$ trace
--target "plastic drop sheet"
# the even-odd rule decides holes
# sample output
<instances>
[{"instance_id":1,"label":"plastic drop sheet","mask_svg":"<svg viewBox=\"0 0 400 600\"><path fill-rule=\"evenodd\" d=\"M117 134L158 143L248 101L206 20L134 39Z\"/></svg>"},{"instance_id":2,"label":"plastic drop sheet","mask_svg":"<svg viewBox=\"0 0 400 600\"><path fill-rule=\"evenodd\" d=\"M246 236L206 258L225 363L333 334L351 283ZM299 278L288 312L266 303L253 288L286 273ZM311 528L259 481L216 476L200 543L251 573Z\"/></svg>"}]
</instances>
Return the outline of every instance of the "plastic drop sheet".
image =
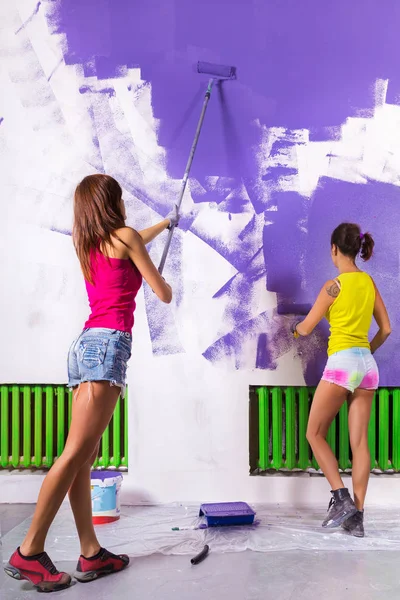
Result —
<instances>
[{"instance_id":1,"label":"plastic drop sheet","mask_svg":"<svg viewBox=\"0 0 400 600\"><path fill-rule=\"evenodd\" d=\"M120 520L111 524L97 526L96 530L100 543L111 551L126 553L133 557L146 556L156 553L167 555L195 555L207 543L213 552L223 553L250 550L258 552L269 552L293 550L344 551L372 551L387 550L400 551L400 510L379 509L375 508L366 511L365 518L366 538L358 539L350 536L340 528L331 530L322 529L321 523L326 513L322 510L297 510L282 506L252 505L257 512L254 525L190 530L172 531L173 527L194 527L205 522L198 517L199 506L187 506L177 504L151 507L123 507ZM62 507L50 530L45 548L54 561L76 560L79 553L79 544L71 511L67 505ZM19 546L32 519L27 519L4 536L2 541L4 561Z\"/></svg>"}]
</instances>

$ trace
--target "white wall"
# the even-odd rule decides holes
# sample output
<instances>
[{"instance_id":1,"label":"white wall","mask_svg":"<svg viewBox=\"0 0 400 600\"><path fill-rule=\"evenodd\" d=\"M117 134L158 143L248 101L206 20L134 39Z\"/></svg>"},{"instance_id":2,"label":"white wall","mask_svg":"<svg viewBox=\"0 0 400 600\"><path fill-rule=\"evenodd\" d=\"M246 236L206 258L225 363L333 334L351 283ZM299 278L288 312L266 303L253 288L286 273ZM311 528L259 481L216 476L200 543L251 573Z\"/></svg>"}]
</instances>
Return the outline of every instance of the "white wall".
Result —
<instances>
[{"instance_id":1,"label":"white wall","mask_svg":"<svg viewBox=\"0 0 400 600\"><path fill-rule=\"evenodd\" d=\"M157 144L156 123L151 110L151 87L141 87L140 72L134 69L124 77L104 83L85 79L80 69L65 65L62 59L63 38L49 34L43 9L21 30L35 3L24 1L0 5L2 46L7 58L0 63L2 133L0 190L6 222L5 233L0 237L2 294L1 327L6 344L1 344L0 377L1 382L37 383L66 382L66 357L69 345L81 328L88 310L81 276L69 234L72 222L72 193L77 182L88 173L96 172L103 162L106 171L120 179L124 186L130 224L140 227L156 222L160 217L133 189L144 189L150 196L163 198L163 215L172 206L180 182L169 179L164 166L165 152ZM201 354L224 330L223 301L216 303L211 297L235 272L231 265L191 233L176 232L181 242L181 271L170 276L173 287L181 288L181 303L164 309L171 312L183 352L169 356L153 356L142 290L139 296L134 335L134 349L129 371L130 406L129 411L129 471L123 488L129 501L166 501L239 496L253 499L260 484L248 477L248 407L250 383L302 383L301 369L290 356L283 357L276 372L235 371L229 364L213 367ZM10 477L2 499L26 500L40 477ZM212 228L218 215L205 204L198 219ZM128 157L120 158L122 139L126 156L133 152L139 168L120 172ZM264 291L257 302L263 309L274 306L275 298ZM96 92L102 85L113 86L117 95L112 98ZM150 250L157 260L162 250L162 240ZM93 93L80 94L81 84L93 86ZM127 84L137 88L135 102L127 91ZM189 194L185 201L187 211L194 207ZM219 219L220 234L227 236ZM100 151L92 141L97 135ZM247 350L254 356L254 346Z\"/></svg>"},{"instance_id":2,"label":"white wall","mask_svg":"<svg viewBox=\"0 0 400 600\"><path fill-rule=\"evenodd\" d=\"M62 56L63 37L49 34L43 9L21 29L36 3L28 0L0 4L1 63L0 137L0 191L3 219L0 241L1 318L0 381L24 383L65 382L67 348L82 326L88 310L82 280L69 236L62 232L71 229L73 188L82 177L103 167L123 183L130 224L140 228L155 222L168 211L176 197L179 181L172 181L165 170L165 152L157 143L157 124L151 109L151 87L142 83L139 70L126 71L126 76L104 82L84 77L81 68L64 65ZM214 302L212 296L235 272L232 266L197 236L177 230L177 250L181 253L180 272L168 272L173 287L180 287L182 301L167 308L173 315L172 335L179 339L183 352L154 357L146 315L143 292L139 293L132 360L129 371L129 470L124 483L124 499L128 502L152 502L224 500L299 502L319 501L327 495L328 487L323 478L297 477L249 478L248 412L249 386L256 384L304 384L300 363L290 352L279 359L276 371L235 370L232 358L213 365L201 356L205 349L227 330L223 301ZM41 476L1 474L2 501L34 501ZM217 228L229 244L230 223L218 220L212 206L196 207L201 227ZM254 304L256 314L273 307L276 299L260 285ZM255 351L255 339L251 339L241 350L244 364L251 364ZM141 191L159 200L158 208L150 207ZM162 240L150 250L155 259L161 255ZM103 86L114 87L115 97L99 93ZM379 484L392 492L393 480L385 478ZM195 208L188 193L184 212ZM378 498L378 484L372 484L372 498ZM82 95L78 89L84 84L93 90ZM252 215L243 214L236 218L249 220ZM308 185L310 195L316 180Z\"/></svg>"}]
</instances>

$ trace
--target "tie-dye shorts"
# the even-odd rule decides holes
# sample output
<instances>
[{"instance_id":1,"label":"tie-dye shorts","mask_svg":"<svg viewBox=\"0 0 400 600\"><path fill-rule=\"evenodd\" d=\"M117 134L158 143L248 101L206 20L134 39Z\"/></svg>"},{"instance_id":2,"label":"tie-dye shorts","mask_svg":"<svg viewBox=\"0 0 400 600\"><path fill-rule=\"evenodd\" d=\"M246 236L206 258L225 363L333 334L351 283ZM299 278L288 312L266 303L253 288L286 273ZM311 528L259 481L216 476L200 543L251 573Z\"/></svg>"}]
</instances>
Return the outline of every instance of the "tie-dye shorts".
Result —
<instances>
[{"instance_id":1,"label":"tie-dye shorts","mask_svg":"<svg viewBox=\"0 0 400 600\"><path fill-rule=\"evenodd\" d=\"M355 347L332 354L328 359L324 372L322 376L322 380L341 386L353 393L358 388L374 390L378 388L379 382L379 371L375 360L368 348Z\"/></svg>"}]
</instances>

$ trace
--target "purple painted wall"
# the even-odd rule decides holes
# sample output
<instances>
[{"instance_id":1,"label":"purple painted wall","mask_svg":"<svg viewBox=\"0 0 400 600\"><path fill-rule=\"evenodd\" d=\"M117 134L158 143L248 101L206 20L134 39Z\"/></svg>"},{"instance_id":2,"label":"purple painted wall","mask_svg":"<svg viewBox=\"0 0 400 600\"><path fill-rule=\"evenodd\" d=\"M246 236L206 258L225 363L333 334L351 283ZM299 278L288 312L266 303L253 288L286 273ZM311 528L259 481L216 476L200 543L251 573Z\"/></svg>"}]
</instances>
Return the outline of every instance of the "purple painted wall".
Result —
<instances>
[{"instance_id":1,"label":"purple painted wall","mask_svg":"<svg viewBox=\"0 0 400 600\"><path fill-rule=\"evenodd\" d=\"M238 276L215 296L229 295L229 312L239 323L230 334L218 340L203 354L211 360L236 352L246 335L259 335L254 367L275 368L277 358L293 344L284 326L266 314L253 318L246 314L246 294L256 279L265 278L267 289L277 293L279 300L312 301L325 280L333 275L329 252L329 233L341 220L354 220L376 237L376 256L367 268L375 278L388 305L395 332L386 347L380 352L381 378L384 385L400 385L400 367L396 359L400 344L396 333L398 321L399 242L397 232L400 219L400 187L371 181L363 186L324 178L309 202L296 193L274 190L274 181L286 171L281 167L269 168L259 177L258 149L262 141L262 126L310 130L311 140L328 140L348 118L373 109L374 99L371 91L377 79L389 79L387 102L395 104L400 98L399 40L400 4L395 0L340 0L330 3L313 0L203 0L197 3L186 0L148 0L138 3L131 0L61 0L52 26L66 35L68 47L66 62L84 64L87 74L105 78L117 76L121 67L141 66L143 80L151 81L154 114L160 120L159 141L167 150L168 172L175 178L181 177L198 117L205 81L193 71L197 60L236 65L239 80L226 83L212 98L191 174L208 193L192 193L196 202L217 202L220 210L232 214L244 211L243 186L255 213L254 219L227 250L217 239L205 239L239 271ZM327 331L322 325L320 333L301 345L306 382L315 384L326 356L321 342ZM269 222L257 244L247 242L259 214ZM211 175L225 177L220 186L212 187L205 178ZM193 223L191 230L204 239L204 235ZM304 231L298 226L301 221L307 224Z\"/></svg>"}]
</instances>

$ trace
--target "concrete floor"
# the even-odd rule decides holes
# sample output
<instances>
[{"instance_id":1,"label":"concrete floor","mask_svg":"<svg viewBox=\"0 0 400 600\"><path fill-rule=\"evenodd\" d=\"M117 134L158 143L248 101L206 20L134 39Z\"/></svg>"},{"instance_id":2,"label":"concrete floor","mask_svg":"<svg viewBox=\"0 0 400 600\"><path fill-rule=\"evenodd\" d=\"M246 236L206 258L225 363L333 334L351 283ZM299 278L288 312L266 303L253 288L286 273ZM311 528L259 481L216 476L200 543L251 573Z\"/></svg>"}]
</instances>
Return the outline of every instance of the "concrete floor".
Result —
<instances>
[{"instance_id":1,"label":"concrete floor","mask_svg":"<svg viewBox=\"0 0 400 600\"><path fill-rule=\"evenodd\" d=\"M201 600L266 600L274 598L281 600L309 600L310 596L324 600L335 600L348 598L354 600L397 600L400 596L400 581L399 554L395 551L360 551L303 551L296 550L261 553L249 551L229 554L211 553L203 563L194 567L190 563L190 556L169 556L155 555L134 559L126 571L86 585L78 584L67 590L56 594L55 598L74 600L86 600L89 594L99 600L114 600L129 598L139 598L143 600ZM29 600L37 597L37 592L26 582L16 582L1 573L0 578L1 600ZM32 514L33 507L0 505L0 517L3 536ZM75 562L58 562L58 568L70 572L75 569Z\"/></svg>"}]
</instances>

